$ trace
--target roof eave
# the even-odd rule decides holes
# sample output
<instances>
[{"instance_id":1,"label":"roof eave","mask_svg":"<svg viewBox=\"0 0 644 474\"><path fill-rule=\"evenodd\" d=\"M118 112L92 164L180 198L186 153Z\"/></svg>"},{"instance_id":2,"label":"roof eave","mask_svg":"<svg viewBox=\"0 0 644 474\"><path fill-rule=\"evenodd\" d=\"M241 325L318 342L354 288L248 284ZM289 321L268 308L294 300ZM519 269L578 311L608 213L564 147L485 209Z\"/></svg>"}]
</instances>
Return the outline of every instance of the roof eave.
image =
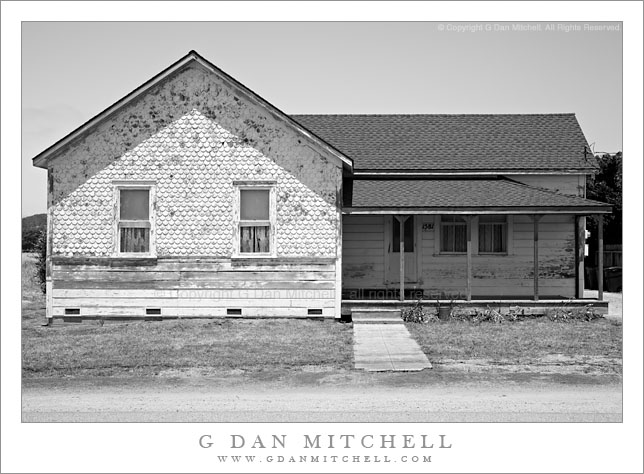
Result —
<instances>
[{"instance_id":1,"label":"roof eave","mask_svg":"<svg viewBox=\"0 0 644 474\"><path fill-rule=\"evenodd\" d=\"M452 207L380 207L344 207L342 210L343 214L418 214L424 215L451 214L465 215L472 214L478 215L493 214L519 215L524 214L572 214L581 215L610 214L612 211L612 206L608 205L599 205L595 206L505 206L501 207L497 206L479 207L456 206Z\"/></svg>"}]
</instances>

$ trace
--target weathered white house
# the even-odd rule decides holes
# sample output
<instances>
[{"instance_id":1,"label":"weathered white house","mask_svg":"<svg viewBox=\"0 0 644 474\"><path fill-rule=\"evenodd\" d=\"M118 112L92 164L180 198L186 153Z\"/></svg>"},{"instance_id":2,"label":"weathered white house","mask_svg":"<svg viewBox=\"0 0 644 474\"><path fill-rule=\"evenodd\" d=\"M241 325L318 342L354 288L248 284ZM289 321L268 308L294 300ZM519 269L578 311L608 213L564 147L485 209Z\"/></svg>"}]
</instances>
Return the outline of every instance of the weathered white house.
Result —
<instances>
[{"instance_id":1,"label":"weathered white house","mask_svg":"<svg viewBox=\"0 0 644 474\"><path fill-rule=\"evenodd\" d=\"M610 205L585 199L586 176L594 172L593 158L575 115L286 115L193 51L34 158L34 165L48 170L48 236L47 317L219 317L224 316L335 317L357 305L390 304L417 297L539 304L551 304L583 297L584 215L610 213ZM601 310L607 304L593 301Z\"/></svg>"}]
</instances>

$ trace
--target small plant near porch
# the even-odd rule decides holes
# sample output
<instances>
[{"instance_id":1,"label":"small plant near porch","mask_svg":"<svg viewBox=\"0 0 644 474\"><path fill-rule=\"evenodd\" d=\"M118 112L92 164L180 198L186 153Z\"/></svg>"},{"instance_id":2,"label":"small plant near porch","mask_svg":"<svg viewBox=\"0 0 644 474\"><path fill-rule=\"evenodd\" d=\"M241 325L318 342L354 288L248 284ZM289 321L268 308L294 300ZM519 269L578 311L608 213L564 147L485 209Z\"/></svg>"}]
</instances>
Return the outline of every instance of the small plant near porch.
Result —
<instances>
[{"instance_id":1,"label":"small plant near porch","mask_svg":"<svg viewBox=\"0 0 644 474\"><path fill-rule=\"evenodd\" d=\"M507 311L503 311L500 307L495 308L487 304L486 308L470 308L457 306L451 311L450 316L451 319L461 321L467 321L478 324L484 322L490 322L499 324L508 321L513 322L527 316L524 309L518 306L514 307L510 307Z\"/></svg>"},{"instance_id":2,"label":"small plant near porch","mask_svg":"<svg viewBox=\"0 0 644 474\"><path fill-rule=\"evenodd\" d=\"M518 306L504 310L500 307L495 307L488 305L484 308L458 305L454 306L452 302L442 304L438 299L435 312L419 298L412 306L403 308L400 313L404 322L421 324L441 321L457 321L478 324L486 322L498 324L506 322L514 322L524 319L535 319L539 318L555 322L571 322L575 321L586 322L604 318L591 304L580 307L575 307L565 304L555 307L547 308L543 314L526 314L525 309Z\"/></svg>"},{"instance_id":3,"label":"small plant near porch","mask_svg":"<svg viewBox=\"0 0 644 474\"><path fill-rule=\"evenodd\" d=\"M427 311L422 299L418 299L413 306L404 308L401 311L401 316L404 322L415 323L426 323L435 322L439 320L436 314Z\"/></svg>"},{"instance_id":4,"label":"small plant near porch","mask_svg":"<svg viewBox=\"0 0 644 474\"><path fill-rule=\"evenodd\" d=\"M456 320L465 321L469 321L473 323L480 323L484 322L501 323L505 321L505 317L501 312L500 308L496 309L488 306L484 309L476 308L469 309L456 307L450 313L450 318Z\"/></svg>"},{"instance_id":5,"label":"small plant near porch","mask_svg":"<svg viewBox=\"0 0 644 474\"><path fill-rule=\"evenodd\" d=\"M570 307L567 305L563 305L559 307L551 308L546 311L546 315L551 321L560 322L583 321L593 321L604 317L596 311L589 303L583 307Z\"/></svg>"}]
</instances>

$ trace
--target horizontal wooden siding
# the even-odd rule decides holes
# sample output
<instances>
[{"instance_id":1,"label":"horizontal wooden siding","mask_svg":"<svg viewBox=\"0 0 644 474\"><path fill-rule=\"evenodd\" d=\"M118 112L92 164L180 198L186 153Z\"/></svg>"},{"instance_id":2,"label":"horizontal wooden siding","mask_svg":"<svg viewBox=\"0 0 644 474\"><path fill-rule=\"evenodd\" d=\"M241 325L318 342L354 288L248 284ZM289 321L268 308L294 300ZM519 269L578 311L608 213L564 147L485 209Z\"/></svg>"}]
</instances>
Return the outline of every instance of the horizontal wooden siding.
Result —
<instances>
[{"instance_id":1,"label":"horizontal wooden siding","mask_svg":"<svg viewBox=\"0 0 644 474\"><path fill-rule=\"evenodd\" d=\"M342 241L343 263L342 274L344 289L365 288L381 288L384 283L384 216L368 216L346 215L343 218L343 237Z\"/></svg>"},{"instance_id":2,"label":"horizontal wooden siding","mask_svg":"<svg viewBox=\"0 0 644 474\"><path fill-rule=\"evenodd\" d=\"M511 225L507 255L472 255L472 295L477 296L532 297L534 285L533 276L533 224L530 216L513 216ZM574 248L575 243L574 222L573 216L553 216L543 216L539 226L539 284L540 294L544 296L574 297L575 287ZM466 288L466 255L443 255L437 252L434 240L438 225L433 232L422 232L422 287L429 293L445 292L449 296L464 296ZM424 220L431 222L434 216L424 216Z\"/></svg>"},{"instance_id":3,"label":"horizontal wooden siding","mask_svg":"<svg viewBox=\"0 0 644 474\"><path fill-rule=\"evenodd\" d=\"M227 316L248 317L335 317L335 259L310 259L287 263L274 262L267 264L260 261L240 265L232 260L160 259L152 263L144 262L111 263L106 259L85 262L57 259L53 266L53 316L65 316L65 310L80 308L80 317L223 317Z\"/></svg>"}]
</instances>

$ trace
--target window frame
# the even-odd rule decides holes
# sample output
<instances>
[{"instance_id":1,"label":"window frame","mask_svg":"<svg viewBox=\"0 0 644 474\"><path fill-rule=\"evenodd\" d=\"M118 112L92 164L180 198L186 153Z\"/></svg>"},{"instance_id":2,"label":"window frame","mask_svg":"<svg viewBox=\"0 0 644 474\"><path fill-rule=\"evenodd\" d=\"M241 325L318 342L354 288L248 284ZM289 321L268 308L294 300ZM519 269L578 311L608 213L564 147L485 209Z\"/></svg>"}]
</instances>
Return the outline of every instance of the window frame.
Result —
<instances>
[{"instance_id":1,"label":"window frame","mask_svg":"<svg viewBox=\"0 0 644 474\"><path fill-rule=\"evenodd\" d=\"M467 223L466 218L460 215L447 214L443 215L440 215L440 221L438 227L439 254L444 255L467 255L467 248L463 251L449 251L443 250L444 239L443 238L443 227L446 226L461 226L465 228L467 233ZM462 222L445 222L444 218L448 216L451 217L459 217L465 220Z\"/></svg>"},{"instance_id":2,"label":"window frame","mask_svg":"<svg viewBox=\"0 0 644 474\"><path fill-rule=\"evenodd\" d=\"M276 257L276 208L276 181L234 181L233 184L234 191L233 196L233 250L232 254L233 258L272 258ZM241 194L242 190L269 191L269 220L241 220ZM252 227L251 223L257 226L269 225L269 252L241 252L241 227Z\"/></svg>"},{"instance_id":3,"label":"window frame","mask_svg":"<svg viewBox=\"0 0 644 474\"><path fill-rule=\"evenodd\" d=\"M156 208L156 182L146 181L112 181L114 191L113 196L114 205L113 228L113 257L144 258L156 257L156 226L154 209ZM121 220L120 215L120 200L121 190L146 190L149 192L148 203L149 208L147 221L139 220ZM122 252L120 248L121 240L121 230L123 223L127 223L127 227L149 228L149 248L148 252Z\"/></svg>"},{"instance_id":4,"label":"window frame","mask_svg":"<svg viewBox=\"0 0 644 474\"><path fill-rule=\"evenodd\" d=\"M510 229L510 221L509 216L500 214L501 215L494 215L490 214L488 215L484 215L478 216L477 223L477 237L476 242L478 254L488 256L504 256L509 254L509 247L510 243L509 239ZM481 226L486 225L499 225L499 224L503 225L503 231L505 235L505 250L500 252L487 252L481 250L480 245ZM503 221L494 222L481 222L480 218L483 217L505 218Z\"/></svg>"}]
</instances>

